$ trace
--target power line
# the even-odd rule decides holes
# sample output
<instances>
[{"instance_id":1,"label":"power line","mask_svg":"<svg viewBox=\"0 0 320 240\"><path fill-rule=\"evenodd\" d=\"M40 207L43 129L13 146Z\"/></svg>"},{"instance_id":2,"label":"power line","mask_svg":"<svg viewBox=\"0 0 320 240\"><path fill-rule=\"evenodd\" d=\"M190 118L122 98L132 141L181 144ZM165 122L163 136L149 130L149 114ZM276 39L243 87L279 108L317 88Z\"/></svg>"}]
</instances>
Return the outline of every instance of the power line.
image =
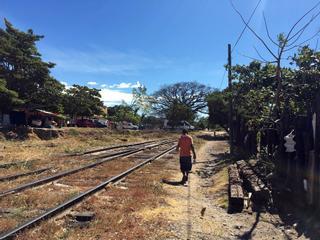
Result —
<instances>
[{"instance_id":1,"label":"power line","mask_svg":"<svg viewBox=\"0 0 320 240\"><path fill-rule=\"evenodd\" d=\"M233 47L231 52L233 52L235 48L238 44L242 37L247 27L247 26L251 21L262 0L259 0L256 6L251 14L249 19L246 25L245 26L237 39L237 40L234 46ZM221 80L219 89L221 89L223 82L224 82L227 71L225 68L225 70ZM231 2L233 1L231 0L230 0Z\"/></svg>"},{"instance_id":2,"label":"power line","mask_svg":"<svg viewBox=\"0 0 320 240\"><path fill-rule=\"evenodd\" d=\"M259 6L262 1L263 0L259 0L259 1L256 6L251 15L248 21L243 29L241 33L237 39L237 40L235 44L232 49L232 53L233 51L241 39L244 33L247 28L248 25L251 21L255 13ZM231 0L230 0L231 2L233 1Z\"/></svg>"},{"instance_id":3,"label":"power line","mask_svg":"<svg viewBox=\"0 0 320 240\"><path fill-rule=\"evenodd\" d=\"M226 75L227 70L225 69L223 76L221 80L219 89L221 89L223 83Z\"/></svg>"}]
</instances>

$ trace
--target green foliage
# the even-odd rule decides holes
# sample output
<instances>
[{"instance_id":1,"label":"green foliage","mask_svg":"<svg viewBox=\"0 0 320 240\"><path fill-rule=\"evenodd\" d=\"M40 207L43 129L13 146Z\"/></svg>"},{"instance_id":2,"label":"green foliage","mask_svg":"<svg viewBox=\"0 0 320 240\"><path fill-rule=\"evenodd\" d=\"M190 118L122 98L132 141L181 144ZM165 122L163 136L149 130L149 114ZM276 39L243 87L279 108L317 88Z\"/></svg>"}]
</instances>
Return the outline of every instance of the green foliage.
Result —
<instances>
[{"instance_id":1,"label":"green foliage","mask_svg":"<svg viewBox=\"0 0 320 240\"><path fill-rule=\"evenodd\" d=\"M64 98L64 105L65 113L75 117L78 116L85 117L91 117L95 115L99 115L103 113L103 102L100 100L101 96L98 89L92 89L86 86L73 85L70 89L67 89Z\"/></svg>"},{"instance_id":2,"label":"green foliage","mask_svg":"<svg viewBox=\"0 0 320 240\"><path fill-rule=\"evenodd\" d=\"M18 93L19 98L23 100L27 103L31 103L34 98L34 94L42 90L46 83L46 81L50 79L50 70L55 64L43 62L36 46L36 42L43 38L43 36L35 35L31 29L26 32L18 31L20 30L14 28L10 22L5 19L5 23L6 29L0 29L0 77L6 80L8 89L12 90Z\"/></svg>"},{"instance_id":3,"label":"green foliage","mask_svg":"<svg viewBox=\"0 0 320 240\"><path fill-rule=\"evenodd\" d=\"M54 67L53 63L43 61L35 44L44 37L37 35L30 29L25 32L19 30L13 27L11 23L5 19L5 29L0 29L0 101L0 110L9 111L14 107L22 104L26 107L31 108L40 108L46 110L60 113L65 112L74 116L91 116L102 113L103 104L100 99L100 95L98 90L76 85L73 88L66 90L64 86L50 75L50 69Z\"/></svg>"},{"instance_id":4,"label":"green foliage","mask_svg":"<svg viewBox=\"0 0 320 240\"><path fill-rule=\"evenodd\" d=\"M49 77L45 82L43 86L40 88L32 95L31 102L36 105L41 106L41 108L49 111L61 113L64 112L63 103L64 94L65 88L63 84L53 78Z\"/></svg>"},{"instance_id":5,"label":"green foliage","mask_svg":"<svg viewBox=\"0 0 320 240\"><path fill-rule=\"evenodd\" d=\"M157 126L161 127L163 124L164 123L162 119L154 116L147 116L141 119L142 124L146 125Z\"/></svg>"},{"instance_id":6,"label":"green foliage","mask_svg":"<svg viewBox=\"0 0 320 240\"><path fill-rule=\"evenodd\" d=\"M271 126L277 119L278 116L273 115L276 102L277 82L275 74L276 72L276 66L272 64L263 64L254 61L247 65L235 65L232 70L234 80L232 93L233 104L236 116L240 116L245 122L249 129L256 130ZM281 68L282 82L282 88L280 94L280 113L293 114L306 114L320 89L320 53L313 50L306 46L300 49L292 58L292 63L296 68ZM209 120L211 124L218 124L226 129L228 112L227 103L231 96L231 92L228 88L221 92L214 92L207 97L209 112ZM282 35L278 39L285 39Z\"/></svg>"},{"instance_id":7,"label":"green foliage","mask_svg":"<svg viewBox=\"0 0 320 240\"><path fill-rule=\"evenodd\" d=\"M141 112L142 116L143 117L149 114L151 110L151 103L152 97L147 95L147 90L145 86L139 86L138 88L134 88L132 91L133 96L133 100L131 105L135 112Z\"/></svg>"},{"instance_id":8,"label":"green foliage","mask_svg":"<svg viewBox=\"0 0 320 240\"><path fill-rule=\"evenodd\" d=\"M202 84L195 82L180 82L168 86L164 86L153 94L153 109L156 114L161 115L168 115L168 111L177 108L183 108L188 111L191 111L193 116L188 116L192 114L187 112L188 118L192 118L195 115L200 112L206 112L207 105L206 102L206 98L210 91L210 88Z\"/></svg>"},{"instance_id":9,"label":"green foliage","mask_svg":"<svg viewBox=\"0 0 320 240\"><path fill-rule=\"evenodd\" d=\"M14 91L7 89L6 85L6 81L4 79L0 79L0 110L2 110L6 111L15 106L23 103L23 101L18 98L18 94Z\"/></svg>"},{"instance_id":10,"label":"green foliage","mask_svg":"<svg viewBox=\"0 0 320 240\"><path fill-rule=\"evenodd\" d=\"M108 108L108 115L110 120L118 122L122 121L126 121L131 122L134 124L138 124L140 121L140 117L134 109L130 106L123 104L122 105L118 105L111 107Z\"/></svg>"},{"instance_id":11,"label":"green foliage","mask_svg":"<svg viewBox=\"0 0 320 240\"><path fill-rule=\"evenodd\" d=\"M201 117L195 121L195 126L201 129L204 129L209 127L209 121L208 117Z\"/></svg>"},{"instance_id":12,"label":"green foliage","mask_svg":"<svg viewBox=\"0 0 320 240\"><path fill-rule=\"evenodd\" d=\"M208 120L211 127L215 127L215 125L219 125L227 131L228 131L228 102L227 95L223 92L217 91L215 91L210 94L209 94L207 98L208 106L209 116Z\"/></svg>"},{"instance_id":13,"label":"green foliage","mask_svg":"<svg viewBox=\"0 0 320 240\"><path fill-rule=\"evenodd\" d=\"M195 116L195 114L190 107L184 104L177 102L173 102L166 111L165 113L166 117L170 122L171 123L170 125L174 126L178 125L180 121L187 120L185 121L191 122L194 120Z\"/></svg>"}]
</instances>

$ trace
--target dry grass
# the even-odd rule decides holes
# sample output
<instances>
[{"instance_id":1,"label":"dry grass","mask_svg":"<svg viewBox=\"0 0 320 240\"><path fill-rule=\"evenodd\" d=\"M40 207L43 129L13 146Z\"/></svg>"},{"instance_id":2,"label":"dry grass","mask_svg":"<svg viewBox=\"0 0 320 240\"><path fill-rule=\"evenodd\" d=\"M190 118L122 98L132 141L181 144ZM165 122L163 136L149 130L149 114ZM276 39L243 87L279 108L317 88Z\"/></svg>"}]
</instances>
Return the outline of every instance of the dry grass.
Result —
<instances>
[{"instance_id":1,"label":"dry grass","mask_svg":"<svg viewBox=\"0 0 320 240\"><path fill-rule=\"evenodd\" d=\"M0 139L0 163L22 160L47 159L58 154L67 153L75 153L84 151L84 150L116 144L144 141L152 139L163 138L163 132L133 131L111 131L107 129L77 128L67 128L63 130L64 134L58 138L49 140L31 139L23 141L11 141ZM165 133L168 137L177 135L174 133Z\"/></svg>"},{"instance_id":2,"label":"dry grass","mask_svg":"<svg viewBox=\"0 0 320 240\"><path fill-rule=\"evenodd\" d=\"M209 190L209 194L215 195L216 196L215 200L216 204L217 205L223 208L227 209L228 207L228 193L227 195L228 187L228 172L227 167L225 167L216 174L214 175L213 180L214 184L213 185Z\"/></svg>"},{"instance_id":3,"label":"dry grass","mask_svg":"<svg viewBox=\"0 0 320 240\"><path fill-rule=\"evenodd\" d=\"M171 169L173 158L166 158L159 160L128 177L122 187L116 186L110 188L106 191L92 197L78 206L75 210L89 210L95 212L96 218L87 228L81 229L68 226L70 220L67 216L44 222L35 230L30 230L18 236L17 239L142 239L154 239L153 236L164 236L160 230L161 226L167 225L166 220L160 217L149 219L139 214L147 209L157 209L167 205L164 199L166 194L161 183L161 179L170 175L170 171L176 171L178 166L177 156L174 156L177 166ZM0 225L8 229L25 219L33 216L41 210L50 208L68 199L79 191L83 191L118 173L136 164L138 157L132 157L114 162L110 162L95 168L63 178L55 184L50 184L44 187L28 190L18 195L8 196L0 200L0 206L7 207L17 206L24 210L22 215L16 214L12 221L7 218L0 218ZM28 159L34 159L35 155L40 158L46 156L45 160L41 159L40 163L33 165L31 169L39 166L43 163L47 163L48 156L52 156L50 161L60 164L64 158L57 157L57 153L74 152L97 147L126 142L136 142L159 138L163 138L163 133L150 133L132 132L128 133L110 132L100 129L96 129L92 132L87 129L74 130L70 129L71 133L65 134L63 138L46 141L34 140L28 140L24 142L15 142L5 141L6 148L11 150L5 153L12 160L25 154L31 154ZM200 146L203 140L194 137L195 145ZM178 133L169 133L165 137L178 136ZM19 166L8 170L14 169L18 171L25 170ZM19 148L22 152L17 152L13 150ZM30 209L40 209L36 213ZM7 187L15 183L8 183ZM152 149L149 153L155 153ZM164 172L158 170L166 169Z\"/></svg>"},{"instance_id":4,"label":"dry grass","mask_svg":"<svg viewBox=\"0 0 320 240\"><path fill-rule=\"evenodd\" d=\"M36 231L30 230L19 236L17 239L49 239L49 235L55 237L50 239L147 239L155 239L151 236L160 235L159 230L166 224L166 220L161 218L149 220L145 219L138 213L145 209L154 209L166 204L164 198L166 194L160 182L166 173L159 173L159 169L165 169L167 162L173 160L170 158L164 158L163 160L159 160L136 172L129 176L123 181L91 197L72 210L78 211L93 211L95 214L95 219L88 227L84 228L74 227L70 226L70 218L68 214L49 221L50 225L54 230L48 232L46 223L41 225Z\"/></svg>"},{"instance_id":5,"label":"dry grass","mask_svg":"<svg viewBox=\"0 0 320 240\"><path fill-rule=\"evenodd\" d=\"M152 139L163 138L163 133L142 132L138 131L131 132L127 131L126 132L112 131L104 129L74 128L66 129L64 134L61 138L44 141L45 140L33 139L22 141L12 141L0 140L0 149L4 149L0 153L0 164L4 163L20 161L30 161L26 164L23 164L5 169L1 168L0 171L0 177L2 177L35 170L45 167L52 166L58 171L79 167L79 164L86 164L90 162L79 157L72 157L62 156L68 153L80 152L85 150L119 144L146 141ZM15 187L22 184L53 174L55 172L49 171L40 174L27 176L13 181L0 183L0 191ZM166 136L174 136L174 133L170 133Z\"/></svg>"}]
</instances>

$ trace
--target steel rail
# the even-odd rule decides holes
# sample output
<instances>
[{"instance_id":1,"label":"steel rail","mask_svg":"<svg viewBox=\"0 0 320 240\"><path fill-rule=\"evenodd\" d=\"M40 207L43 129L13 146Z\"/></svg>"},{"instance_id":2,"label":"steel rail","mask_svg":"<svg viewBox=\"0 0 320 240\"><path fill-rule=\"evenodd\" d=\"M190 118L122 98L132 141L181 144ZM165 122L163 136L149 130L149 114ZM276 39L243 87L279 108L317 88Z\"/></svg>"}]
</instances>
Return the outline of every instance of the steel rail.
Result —
<instances>
[{"instance_id":1,"label":"steel rail","mask_svg":"<svg viewBox=\"0 0 320 240\"><path fill-rule=\"evenodd\" d=\"M20 192L26 189L42 185L56 180L65 176L71 175L84 170L95 167L109 161L122 157L127 157L131 155L133 155L146 149L155 147L163 145L169 143L169 141L164 141L164 142L151 145L142 147L142 148L134 150L127 150L116 155L109 157L104 158L93 163L88 164L77 168L64 171L61 172L54 175L37 180L24 184L21 185L17 187L0 192L0 197L2 197L19 192Z\"/></svg>"},{"instance_id":2,"label":"steel rail","mask_svg":"<svg viewBox=\"0 0 320 240\"><path fill-rule=\"evenodd\" d=\"M96 186L90 189L85 192L80 194L73 198L68 200L56 207L26 222L7 232L0 235L0 240L4 240L11 239L20 232L37 224L41 221L52 217L78 203L87 197L101 190L111 183L116 182L125 177L136 170L149 163L153 161L162 157L175 149L175 145L155 156L150 158L135 166L130 168L116 176L112 177Z\"/></svg>"},{"instance_id":3,"label":"steel rail","mask_svg":"<svg viewBox=\"0 0 320 240\"><path fill-rule=\"evenodd\" d=\"M53 168L51 167L47 167L45 168L44 168L36 170L23 173L1 177L0 178L0 182L8 181L16 179L22 177L32 175L38 174L49 170Z\"/></svg>"},{"instance_id":4,"label":"steel rail","mask_svg":"<svg viewBox=\"0 0 320 240\"><path fill-rule=\"evenodd\" d=\"M110 150L120 148L135 146L139 146L140 145L156 142L160 140L149 140L151 141L142 142L131 144L126 144L113 146L102 148L90 150L77 154L74 154L78 156L80 155L84 155L98 152Z\"/></svg>"}]
</instances>

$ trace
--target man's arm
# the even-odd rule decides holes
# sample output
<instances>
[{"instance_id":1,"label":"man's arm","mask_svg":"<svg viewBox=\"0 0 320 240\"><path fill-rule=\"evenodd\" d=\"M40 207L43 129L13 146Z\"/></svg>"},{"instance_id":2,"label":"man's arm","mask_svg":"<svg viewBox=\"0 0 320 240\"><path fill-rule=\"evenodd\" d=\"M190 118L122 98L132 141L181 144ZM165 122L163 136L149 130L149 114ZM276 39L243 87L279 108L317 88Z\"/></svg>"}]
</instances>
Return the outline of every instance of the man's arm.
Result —
<instances>
[{"instance_id":1,"label":"man's arm","mask_svg":"<svg viewBox=\"0 0 320 240\"><path fill-rule=\"evenodd\" d=\"M191 144L191 148L193 155L193 161L195 164L196 160L196 154L195 149L193 144Z\"/></svg>"},{"instance_id":2,"label":"man's arm","mask_svg":"<svg viewBox=\"0 0 320 240\"><path fill-rule=\"evenodd\" d=\"M176 147L176 151L179 151L180 145L180 138Z\"/></svg>"}]
</instances>

